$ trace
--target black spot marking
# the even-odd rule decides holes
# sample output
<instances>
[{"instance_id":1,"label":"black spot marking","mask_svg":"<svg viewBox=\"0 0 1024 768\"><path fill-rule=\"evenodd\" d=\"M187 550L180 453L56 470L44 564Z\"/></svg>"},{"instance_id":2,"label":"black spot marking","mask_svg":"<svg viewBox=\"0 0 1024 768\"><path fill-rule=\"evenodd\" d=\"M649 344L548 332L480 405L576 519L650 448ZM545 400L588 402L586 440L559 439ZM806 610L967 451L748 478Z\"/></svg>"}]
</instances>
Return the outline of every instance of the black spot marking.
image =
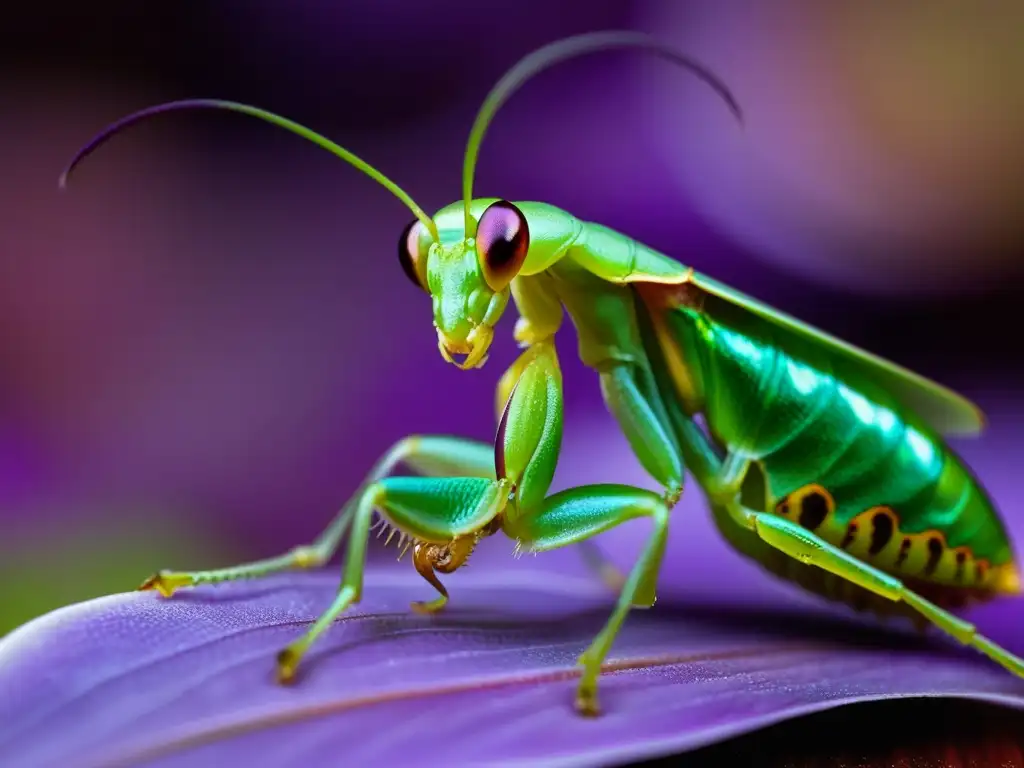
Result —
<instances>
[{"instance_id":1,"label":"black spot marking","mask_svg":"<svg viewBox=\"0 0 1024 768\"><path fill-rule=\"evenodd\" d=\"M799 524L809 530L814 531L825 521L829 513L829 502L827 498L822 492L816 490L810 492L801 499L800 505Z\"/></svg>"},{"instance_id":2,"label":"black spot marking","mask_svg":"<svg viewBox=\"0 0 1024 768\"><path fill-rule=\"evenodd\" d=\"M964 570L964 565L966 561L966 552L961 550L956 552L956 563L955 580L959 582L963 580Z\"/></svg>"},{"instance_id":3,"label":"black spot marking","mask_svg":"<svg viewBox=\"0 0 1024 768\"><path fill-rule=\"evenodd\" d=\"M944 547L940 538L936 537L930 537L927 544L928 550L928 560L923 570L924 574L929 576L933 574L937 567L944 551Z\"/></svg>"},{"instance_id":4,"label":"black spot marking","mask_svg":"<svg viewBox=\"0 0 1024 768\"><path fill-rule=\"evenodd\" d=\"M780 515L784 516L788 516L790 511L790 507L788 499L783 499L777 506L777 511Z\"/></svg>"},{"instance_id":5,"label":"black spot marking","mask_svg":"<svg viewBox=\"0 0 1024 768\"><path fill-rule=\"evenodd\" d=\"M883 550L890 541L894 533L894 526L893 521L889 514L885 512L876 512L872 518L872 532L869 550L869 555L876 555Z\"/></svg>"},{"instance_id":6,"label":"black spot marking","mask_svg":"<svg viewBox=\"0 0 1024 768\"><path fill-rule=\"evenodd\" d=\"M840 546L844 550L848 548L853 542L856 537L858 530L858 524L854 522L849 524L844 538Z\"/></svg>"},{"instance_id":7,"label":"black spot marking","mask_svg":"<svg viewBox=\"0 0 1024 768\"><path fill-rule=\"evenodd\" d=\"M895 566L899 567L903 565L909 555L912 544L912 539L909 537L904 537L901 543Z\"/></svg>"}]
</instances>

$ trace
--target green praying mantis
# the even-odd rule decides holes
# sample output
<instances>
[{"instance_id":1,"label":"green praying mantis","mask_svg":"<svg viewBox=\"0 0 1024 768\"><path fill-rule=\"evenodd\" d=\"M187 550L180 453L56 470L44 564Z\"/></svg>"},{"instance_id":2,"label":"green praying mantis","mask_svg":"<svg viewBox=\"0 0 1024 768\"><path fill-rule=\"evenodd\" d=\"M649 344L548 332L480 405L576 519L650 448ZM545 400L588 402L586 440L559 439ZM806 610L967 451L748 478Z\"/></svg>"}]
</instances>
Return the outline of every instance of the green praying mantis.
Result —
<instances>
[{"instance_id":1,"label":"green praying mantis","mask_svg":"<svg viewBox=\"0 0 1024 768\"><path fill-rule=\"evenodd\" d=\"M157 572L141 586L169 597L178 588L324 565L348 537L341 585L333 602L309 630L278 654L279 680L291 681L304 654L335 619L361 599L368 534L387 525L413 553L413 565L439 596L411 607L426 614L443 610L449 595L438 576L461 568L480 540L501 531L525 551L541 552L577 543L589 564L619 595L610 619L581 656L575 703L580 714L599 714L598 682L603 662L631 608L652 607L672 509L680 499L688 470L709 502L717 528L731 545L775 574L817 594L878 612L902 614L976 649L1018 676L1024 676L1024 661L990 641L947 609L1020 591L1018 573L1005 529L987 494L943 441L943 435L980 433L984 419L975 405L932 381L838 340L600 224L582 221L551 204L472 197L475 164L485 132L500 105L528 79L560 61L599 50L640 48L686 68L714 89L741 123L743 114L727 87L703 65L638 32L598 32L567 38L534 51L509 71L489 93L473 125L464 159L462 199L429 216L396 183L349 151L293 121L252 106L217 100L184 100L142 110L112 125L79 152L62 177L115 132L149 116L184 108L216 108L252 115L304 137L351 164L390 191L415 214L398 239L399 265L415 287L429 297L440 355L464 371L484 365L497 323L512 302L518 314L513 336L524 350L496 385L497 430L493 444L446 436L409 436L398 441L371 469L362 485L315 542L274 558L209 572ZM564 434L562 376L553 340L567 315L577 331L579 358L599 376L603 399L642 466L663 490L659 493L623 484L589 484L548 495ZM652 530L632 570L621 575L590 539L635 517L649 519ZM391 474L401 464L416 473L408 477Z\"/></svg>"}]
</instances>

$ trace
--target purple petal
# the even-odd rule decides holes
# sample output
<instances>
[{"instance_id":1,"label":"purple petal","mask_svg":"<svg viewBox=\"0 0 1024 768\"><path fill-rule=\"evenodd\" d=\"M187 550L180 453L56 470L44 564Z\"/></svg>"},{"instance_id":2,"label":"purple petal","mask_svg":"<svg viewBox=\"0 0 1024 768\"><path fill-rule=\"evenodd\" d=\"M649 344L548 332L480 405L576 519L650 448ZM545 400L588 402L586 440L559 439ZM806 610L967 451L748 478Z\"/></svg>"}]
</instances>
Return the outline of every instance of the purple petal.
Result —
<instances>
[{"instance_id":1,"label":"purple petal","mask_svg":"<svg viewBox=\"0 0 1024 768\"><path fill-rule=\"evenodd\" d=\"M854 702L905 697L952 696L1024 709L1024 683L972 652L938 640L925 641L906 632L873 628L812 610L667 604L632 613L615 646L600 690L604 716L597 721L580 718L572 710L576 658L607 617L611 598L592 581L532 569L520 567L471 571L449 579L454 601L447 615L430 618L409 613L407 602L428 596L429 589L413 572L382 569L368 574L363 604L333 627L311 653L294 687L273 683L273 658L327 605L338 583L334 573L304 574L183 592L168 601L149 593L118 595L61 609L27 625L0 641L0 754L18 766L125 764L157 759L165 765L397 764L426 749L434 765L544 760L546 765L621 762L688 750L804 714ZM1009 604L1019 621L1024 615L1018 602Z\"/></svg>"}]
</instances>

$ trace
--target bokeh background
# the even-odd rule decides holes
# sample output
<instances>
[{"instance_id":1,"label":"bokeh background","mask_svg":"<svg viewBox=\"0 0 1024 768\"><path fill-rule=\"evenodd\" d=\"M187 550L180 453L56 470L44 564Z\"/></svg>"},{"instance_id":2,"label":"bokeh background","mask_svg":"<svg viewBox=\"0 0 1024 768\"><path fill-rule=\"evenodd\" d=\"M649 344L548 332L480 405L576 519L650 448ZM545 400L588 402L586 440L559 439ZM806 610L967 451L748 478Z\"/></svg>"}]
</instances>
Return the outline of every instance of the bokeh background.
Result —
<instances>
[{"instance_id":1,"label":"bokeh background","mask_svg":"<svg viewBox=\"0 0 1024 768\"><path fill-rule=\"evenodd\" d=\"M95 595L132 588L156 567L211 567L275 553L315 536L383 450L408 432L450 432L490 440L494 383L516 353L507 316L487 368L464 374L439 360L427 300L407 283L396 261L396 240L410 214L384 190L307 142L246 117L202 112L167 117L126 132L83 165L66 193L57 192L57 175L75 150L107 122L161 100L206 96L253 102L320 130L379 166L431 211L458 198L463 146L474 114L490 85L523 54L562 35L613 27L649 30L684 47L719 72L735 91L749 121L741 131L713 95L683 72L635 53L610 53L573 61L531 83L502 109L482 149L477 194L544 200L621 231L806 320L963 390L993 413L994 435L964 448L1012 470L1024 450L1020 310L1024 296L1024 5L1015 3L674 0L511 1L405 0L182 2L152 6L96 0L85 5L12 4L0 33L0 634L44 611ZM562 338L567 404L564 458L555 482L645 481L601 402L596 379L574 359L575 342L569 327ZM703 519L692 518L681 535L728 558ZM606 534L610 543L627 563L636 543L627 531ZM1009 506L1012 530L1023 533L1024 508ZM506 564L509 549L496 542L487 556Z\"/></svg>"}]
</instances>

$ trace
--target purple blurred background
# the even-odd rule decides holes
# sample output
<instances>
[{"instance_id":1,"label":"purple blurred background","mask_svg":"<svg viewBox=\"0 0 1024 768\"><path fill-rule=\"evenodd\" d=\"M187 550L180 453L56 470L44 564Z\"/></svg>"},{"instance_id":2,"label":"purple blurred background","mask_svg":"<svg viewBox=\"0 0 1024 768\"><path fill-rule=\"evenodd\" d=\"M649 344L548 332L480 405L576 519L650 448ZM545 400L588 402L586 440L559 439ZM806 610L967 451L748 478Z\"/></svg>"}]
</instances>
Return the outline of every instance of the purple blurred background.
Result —
<instances>
[{"instance_id":1,"label":"purple blurred background","mask_svg":"<svg viewBox=\"0 0 1024 768\"><path fill-rule=\"evenodd\" d=\"M474 113L490 85L523 54L559 36L615 26L651 30L695 53L730 82L748 116L743 132L705 88L662 62L620 52L577 60L531 83L501 110L482 151L476 194L544 200L622 231L798 316L952 385L1020 424L1021 345L1014 317L1024 295L1020 255L1024 244L1024 88L1024 7L1009 5L771 2L594 1L587 3L438 1L264 2L181 3L154 9L98 0L72 13L24 4L11 10L1 32L0 230L0 577L0 633L42 611L91 595L130 588L156 567L208 567L271 554L314 537L380 453L407 432L453 432L487 440L493 435L493 385L515 354L511 316L503 321L489 366L464 374L440 361L426 302L399 271L395 243L410 214L383 189L299 138L236 114L184 113L133 129L89 159L62 195L56 177L76 149L104 125L130 111L172 98L217 97L256 103L322 131L378 166L431 211L458 198L463 147ZM564 459L555 483L643 479L633 468L616 477L596 470L631 461L567 330L562 339L567 401ZM1024 439L1003 429L999 445L983 449L1010 462ZM1020 507L1004 509L1021 532Z\"/></svg>"}]
</instances>

